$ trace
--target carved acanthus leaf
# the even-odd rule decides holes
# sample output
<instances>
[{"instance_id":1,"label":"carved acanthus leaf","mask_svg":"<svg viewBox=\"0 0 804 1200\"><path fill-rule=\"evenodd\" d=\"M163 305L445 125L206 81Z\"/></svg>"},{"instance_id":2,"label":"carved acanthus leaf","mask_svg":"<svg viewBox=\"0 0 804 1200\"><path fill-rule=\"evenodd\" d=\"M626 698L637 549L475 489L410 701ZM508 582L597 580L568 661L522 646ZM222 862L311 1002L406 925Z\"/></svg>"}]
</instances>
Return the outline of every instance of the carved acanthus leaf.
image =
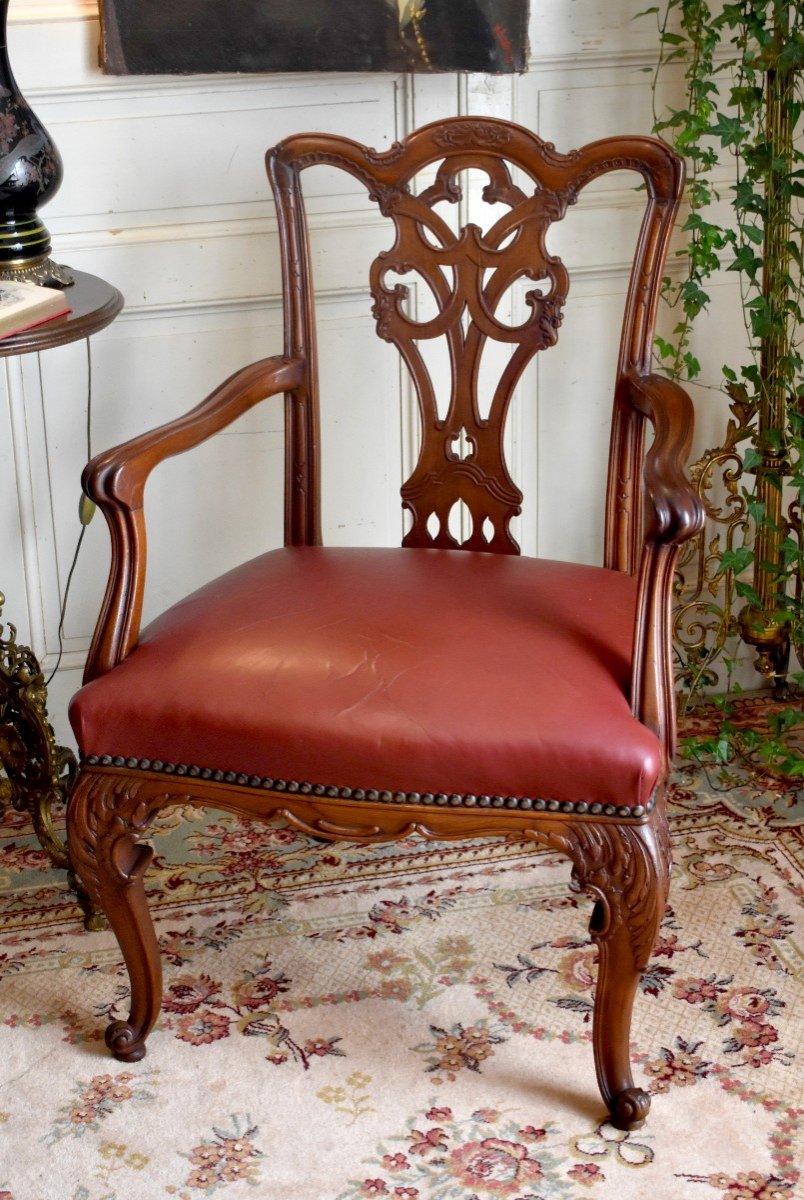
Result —
<instances>
[{"instance_id":1,"label":"carved acanthus leaf","mask_svg":"<svg viewBox=\"0 0 804 1200\"><path fill-rule=\"evenodd\" d=\"M156 789L150 780L128 776L82 775L70 799L70 812L72 835L70 846L71 860L95 903L103 907L101 881L109 864L120 883L130 884L144 872L152 857L151 847L137 844L159 810L169 804L189 803L193 799L189 794L166 791L163 785Z\"/></svg>"},{"instance_id":2,"label":"carved acanthus leaf","mask_svg":"<svg viewBox=\"0 0 804 1200\"><path fill-rule=\"evenodd\" d=\"M579 889L591 893L602 905L604 921L591 929L595 940L604 940L623 925L627 926L637 969L644 969L650 957L657 927L663 913L669 878L671 856L667 823L664 813L657 809L645 825L605 825L601 823L584 823L572 828L568 852L573 861L573 883Z\"/></svg>"}]
</instances>

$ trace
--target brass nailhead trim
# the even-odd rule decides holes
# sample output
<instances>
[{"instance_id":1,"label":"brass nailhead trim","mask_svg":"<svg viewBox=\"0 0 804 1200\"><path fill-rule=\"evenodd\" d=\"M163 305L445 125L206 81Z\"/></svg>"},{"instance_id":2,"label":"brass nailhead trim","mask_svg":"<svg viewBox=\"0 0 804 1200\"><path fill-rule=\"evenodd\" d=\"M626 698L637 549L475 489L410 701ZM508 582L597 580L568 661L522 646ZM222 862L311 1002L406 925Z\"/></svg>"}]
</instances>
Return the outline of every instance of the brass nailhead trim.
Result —
<instances>
[{"instance_id":1,"label":"brass nailhead trim","mask_svg":"<svg viewBox=\"0 0 804 1200\"><path fill-rule=\"evenodd\" d=\"M650 813L655 805L655 792L647 805L624 806L604 805L598 802L545 800L540 798L488 795L407 792L330 786L241 774L191 765L165 763L161 761L109 755L86 755L81 760L87 766L118 767L223 782L249 788L327 797L394 804L420 804L428 806L472 808L505 808L511 810L573 814L626 818L640 818Z\"/></svg>"}]
</instances>

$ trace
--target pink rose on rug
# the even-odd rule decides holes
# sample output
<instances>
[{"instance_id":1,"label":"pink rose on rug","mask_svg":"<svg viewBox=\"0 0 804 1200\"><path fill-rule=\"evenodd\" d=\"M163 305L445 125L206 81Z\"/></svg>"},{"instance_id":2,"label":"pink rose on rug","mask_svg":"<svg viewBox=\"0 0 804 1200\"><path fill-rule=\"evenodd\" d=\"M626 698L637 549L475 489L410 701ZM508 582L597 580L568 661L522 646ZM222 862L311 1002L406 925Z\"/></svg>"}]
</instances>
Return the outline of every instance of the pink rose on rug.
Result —
<instances>
[{"instance_id":1,"label":"pink rose on rug","mask_svg":"<svg viewBox=\"0 0 804 1200\"><path fill-rule=\"evenodd\" d=\"M754 1020L761 1019L768 1012L770 1005L767 997L750 987L743 987L734 989L718 1000L717 1009L734 1018L744 1020Z\"/></svg>"},{"instance_id":2,"label":"pink rose on rug","mask_svg":"<svg viewBox=\"0 0 804 1200\"><path fill-rule=\"evenodd\" d=\"M596 976L592 969L597 965L598 953L596 947L592 946L574 952L562 959L559 969L560 978L570 987L578 991L589 991L593 988Z\"/></svg>"},{"instance_id":3,"label":"pink rose on rug","mask_svg":"<svg viewBox=\"0 0 804 1200\"><path fill-rule=\"evenodd\" d=\"M193 976L188 974L179 976L171 985L163 1002L163 1008L167 1011L177 1013L190 1013L220 990L220 983L213 980L207 975Z\"/></svg>"},{"instance_id":4,"label":"pink rose on rug","mask_svg":"<svg viewBox=\"0 0 804 1200\"><path fill-rule=\"evenodd\" d=\"M385 1182L381 1179L366 1179L363 1183L360 1190L362 1196L369 1197L373 1197L388 1194Z\"/></svg>"},{"instance_id":5,"label":"pink rose on rug","mask_svg":"<svg viewBox=\"0 0 804 1200\"><path fill-rule=\"evenodd\" d=\"M585 1186L591 1186L596 1183L605 1181L605 1176L600 1167L596 1164L577 1164L567 1171L567 1175L571 1178Z\"/></svg>"},{"instance_id":6,"label":"pink rose on rug","mask_svg":"<svg viewBox=\"0 0 804 1200\"><path fill-rule=\"evenodd\" d=\"M482 1108L474 1111L472 1114L473 1119L484 1123L493 1124L502 1116L498 1110L489 1108Z\"/></svg>"},{"instance_id":7,"label":"pink rose on rug","mask_svg":"<svg viewBox=\"0 0 804 1200\"><path fill-rule=\"evenodd\" d=\"M128 1085L135 1077L131 1072L123 1072L114 1077L108 1074L99 1075L92 1078L82 1097L87 1103L96 1106L107 1100L118 1102L132 1097L132 1090Z\"/></svg>"},{"instance_id":8,"label":"pink rose on rug","mask_svg":"<svg viewBox=\"0 0 804 1200\"><path fill-rule=\"evenodd\" d=\"M431 1121L444 1120L451 1120L453 1115L451 1109L447 1107L440 1108L436 1107L432 1107L425 1115L427 1119Z\"/></svg>"},{"instance_id":9,"label":"pink rose on rug","mask_svg":"<svg viewBox=\"0 0 804 1200\"><path fill-rule=\"evenodd\" d=\"M397 1153L392 1155L388 1154L384 1155L382 1159L382 1165L386 1170L397 1171L406 1169L410 1164L406 1156L400 1153Z\"/></svg>"},{"instance_id":10,"label":"pink rose on rug","mask_svg":"<svg viewBox=\"0 0 804 1200\"><path fill-rule=\"evenodd\" d=\"M183 1186L194 1191L215 1191L223 1184L244 1181L252 1185L259 1184L260 1159L264 1156L253 1141L259 1131L257 1126L252 1126L247 1116L232 1114L233 1127L231 1132L214 1128L214 1140L204 1141L193 1147L187 1156L192 1168ZM172 1185L165 1188L169 1194L176 1194L178 1189ZM180 1195L185 1198L188 1192L182 1191Z\"/></svg>"},{"instance_id":11,"label":"pink rose on rug","mask_svg":"<svg viewBox=\"0 0 804 1200\"><path fill-rule=\"evenodd\" d=\"M234 987L234 998L237 1006L253 1011L263 1008L279 993L288 991L288 982L282 977L276 980L268 976L261 976L251 979L242 980Z\"/></svg>"},{"instance_id":12,"label":"pink rose on rug","mask_svg":"<svg viewBox=\"0 0 804 1200\"><path fill-rule=\"evenodd\" d=\"M189 1156L189 1161L195 1166L205 1168L214 1168L224 1157L223 1149L219 1143L204 1143L193 1149Z\"/></svg>"},{"instance_id":13,"label":"pink rose on rug","mask_svg":"<svg viewBox=\"0 0 804 1200\"><path fill-rule=\"evenodd\" d=\"M230 1020L228 1016L208 1009L194 1014L190 1014L180 1017L178 1024L178 1038L195 1046L212 1043L229 1035Z\"/></svg>"},{"instance_id":14,"label":"pink rose on rug","mask_svg":"<svg viewBox=\"0 0 804 1200\"><path fill-rule=\"evenodd\" d=\"M738 1173L735 1178L730 1178L723 1174L709 1176L708 1181L712 1186L720 1189L725 1188L722 1200L781 1200L791 1194L786 1187L780 1186L781 1182L778 1178L765 1176L753 1171L748 1173Z\"/></svg>"},{"instance_id":15,"label":"pink rose on rug","mask_svg":"<svg viewBox=\"0 0 804 1200\"><path fill-rule=\"evenodd\" d=\"M673 985L673 994L677 999L684 1000L691 1004L701 1003L708 1000L716 999L718 995L718 990L713 981L702 978L683 978L675 981Z\"/></svg>"},{"instance_id":16,"label":"pink rose on rug","mask_svg":"<svg viewBox=\"0 0 804 1200\"><path fill-rule=\"evenodd\" d=\"M419 1154L423 1156L433 1149L445 1150L447 1146L443 1129L436 1127L424 1133L414 1129L409 1136L411 1144L410 1152Z\"/></svg>"},{"instance_id":17,"label":"pink rose on rug","mask_svg":"<svg viewBox=\"0 0 804 1200\"><path fill-rule=\"evenodd\" d=\"M533 1142L544 1139L547 1135L546 1128L536 1128L531 1125L529 1125L518 1130L518 1136L525 1142Z\"/></svg>"},{"instance_id":18,"label":"pink rose on rug","mask_svg":"<svg viewBox=\"0 0 804 1200\"><path fill-rule=\"evenodd\" d=\"M480 1142L470 1142L452 1152L449 1161L450 1171L465 1187L474 1189L481 1185L491 1196L512 1197L526 1185L536 1182L542 1178L541 1163L528 1157L527 1148L521 1144L490 1137Z\"/></svg>"},{"instance_id":19,"label":"pink rose on rug","mask_svg":"<svg viewBox=\"0 0 804 1200\"><path fill-rule=\"evenodd\" d=\"M684 1086L693 1085L701 1078L707 1077L712 1064L699 1056L696 1052L701 1046L702 1042L690 1043L677 1036L675 1050L663 1048L658 1059L645 1064L645 1072L654 1078L653 1092L658 1093L668 1093L671 1085Z\"/></svg>"}]
</instances>

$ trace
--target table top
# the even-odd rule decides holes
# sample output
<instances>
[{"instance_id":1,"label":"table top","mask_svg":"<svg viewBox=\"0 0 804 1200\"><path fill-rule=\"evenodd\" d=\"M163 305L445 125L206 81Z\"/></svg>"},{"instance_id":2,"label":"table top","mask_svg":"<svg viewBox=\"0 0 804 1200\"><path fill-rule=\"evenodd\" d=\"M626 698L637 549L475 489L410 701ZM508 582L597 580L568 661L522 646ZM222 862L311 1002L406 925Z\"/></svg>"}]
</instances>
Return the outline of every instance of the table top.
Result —
<instances>
[{"instance_id":1,"label":"table top","mask_svg":"<svg viewBox=\"0 0 804 1200\"><path fill-rule=\"evenodd\" d=\"M124 301L119 291L110 284L97 277L74 269L75 284L65 289L65 297L71 306L72 312L17 333L0 339L0 357L40 351L88 337L110 324L122 309Z\"/></svg>"}]
</instances>

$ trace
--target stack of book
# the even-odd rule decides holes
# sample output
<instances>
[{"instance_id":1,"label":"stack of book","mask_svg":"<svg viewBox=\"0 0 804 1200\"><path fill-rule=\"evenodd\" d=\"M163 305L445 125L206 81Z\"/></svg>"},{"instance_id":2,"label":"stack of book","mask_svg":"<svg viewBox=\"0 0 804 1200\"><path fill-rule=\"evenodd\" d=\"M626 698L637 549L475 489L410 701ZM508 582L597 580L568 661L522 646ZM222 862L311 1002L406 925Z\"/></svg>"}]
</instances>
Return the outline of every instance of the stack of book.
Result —
<instances>
[{"instance_id":1,"label":"stack of book","mask_svg":"<svg viewBox=\"0 0 804 1200\"><path fill-rule=\"evenodd\" d=\"M63 290L22 282L0 280L0 339L8 337L66 314L71 311Z\"/></svg>"}]
</instances>

